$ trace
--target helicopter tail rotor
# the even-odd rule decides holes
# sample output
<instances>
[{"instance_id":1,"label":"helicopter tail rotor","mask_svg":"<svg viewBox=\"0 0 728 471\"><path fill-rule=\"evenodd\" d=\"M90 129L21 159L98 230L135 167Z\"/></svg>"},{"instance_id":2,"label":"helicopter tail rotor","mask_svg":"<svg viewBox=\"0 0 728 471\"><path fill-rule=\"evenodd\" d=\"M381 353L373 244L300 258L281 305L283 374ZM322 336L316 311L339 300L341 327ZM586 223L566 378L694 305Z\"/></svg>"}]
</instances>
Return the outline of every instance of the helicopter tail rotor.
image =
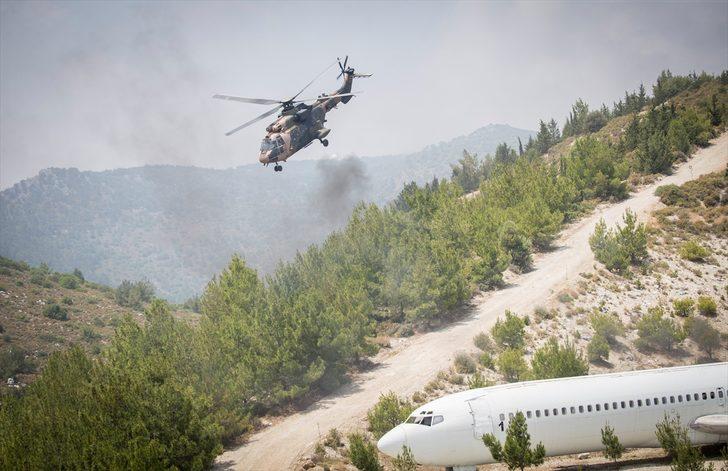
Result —
<instances>
[{"instance_id":1,"label":"helicopter tail rotor","mask_svg":"<svg viewBox=\"0 0 728 471\"><path fill-rule=\"evenodd\" d=\"M346 55L343 64L340 59L341 58L337 58L338 66L339 64L340 72L338 76L337 75L337 80L346 74L350 75L354 78L364 78L371 77L373 74L356 74L354 67L347 67L348 59L348 55Z\"/></svg>"}]
</instances>

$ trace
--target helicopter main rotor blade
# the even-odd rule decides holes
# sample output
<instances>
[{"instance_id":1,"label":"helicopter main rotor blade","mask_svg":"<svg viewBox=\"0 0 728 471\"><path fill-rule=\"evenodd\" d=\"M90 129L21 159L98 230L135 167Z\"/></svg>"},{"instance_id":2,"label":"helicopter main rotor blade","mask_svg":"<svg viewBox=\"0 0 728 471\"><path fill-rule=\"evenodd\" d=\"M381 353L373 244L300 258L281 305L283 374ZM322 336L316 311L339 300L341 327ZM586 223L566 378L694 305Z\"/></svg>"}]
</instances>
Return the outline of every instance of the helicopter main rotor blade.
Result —
<instances>
[{"instance_id":1,"label":"helicopter main rotor blade","mask_svg":"<svg viewBox=\"0 0 728 471\"><path fill-rule=\"evenodd\" d=\"M333 63L328 66L305 86L295 95L289 100L287 101L292 101L296 99L300 94L322 75L327 71L334 65L337 64L335 60Z\"/></svg>"},{"instance_id":2,"label":"helicopter main rotor blade","mask_svg":"<svg viewBox=\"0 0 728 471\"><path fill-rule=\"evenodd\" d=\"M265 113L264 113L253 119L226 133L226 136L229 136L234 133L248 126L269 116L277 112L284 105L280 104L279 105Z\"/></svg>"},{"instance_id":3,"label":"helicopter main rotor blade","mask_svg":"<svg viewBox=\"0 0 728 471\"><path fill-rule=\"evenodd\" d=\"M247 98L235 96L217 94L212 97L218 99L234 101L246 103L259 104L267 105L274 104L279 104L283 102L280 100L265 99L251 98Z\"/></svg>"},{"instance_id":4,"label":"helicopter main rotor blade","mask_svg":"<svg viewBox=\"0 0 728 471\"><path fill-rule=\"evenodd\" d=\"M297 100L292 101L291 103L298 103L310 101L327 100L325 99L334 98L351 96L355 96L358 94L363 92L351 92L353 93L348 93L332 95L327 95L314 98L310 98Z\"/></svg>"}]
</instances>

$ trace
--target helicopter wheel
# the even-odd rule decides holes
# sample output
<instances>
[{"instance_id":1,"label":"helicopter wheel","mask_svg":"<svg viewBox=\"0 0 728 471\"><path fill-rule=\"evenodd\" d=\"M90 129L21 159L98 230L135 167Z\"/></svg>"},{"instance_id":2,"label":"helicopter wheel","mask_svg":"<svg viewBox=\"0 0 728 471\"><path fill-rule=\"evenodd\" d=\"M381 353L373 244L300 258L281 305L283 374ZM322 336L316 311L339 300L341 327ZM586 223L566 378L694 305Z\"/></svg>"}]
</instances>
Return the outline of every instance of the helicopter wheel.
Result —
<instances>
[{"instance_id":1,"label":"helicopter wheel","mask_svg":"<svg viewBox=\"0 0 728 471\"><path fill-rule=\"evenodd\" d=\"M326 139L325 139L321 141L324 147L327 147L329 143L330 142Z\"/></svg>"},{"instance_id":2,"label":"helicopter wheel","mask_svg":"<svg viewBox=\"0 0 728 471\"><path fill-rule=\"evenodd\" d=\"M283 168L281 165L277 165L275 166L274 167L274 171L277 172L282 172Z\"/></svg>"}]
</instances>

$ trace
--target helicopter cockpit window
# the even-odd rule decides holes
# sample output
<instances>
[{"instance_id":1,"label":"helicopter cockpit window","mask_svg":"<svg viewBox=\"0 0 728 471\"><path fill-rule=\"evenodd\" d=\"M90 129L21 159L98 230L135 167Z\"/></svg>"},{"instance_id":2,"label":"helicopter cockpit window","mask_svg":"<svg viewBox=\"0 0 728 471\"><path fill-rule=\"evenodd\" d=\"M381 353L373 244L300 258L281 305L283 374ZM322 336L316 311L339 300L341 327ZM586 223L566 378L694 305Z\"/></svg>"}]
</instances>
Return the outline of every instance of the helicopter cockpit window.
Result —
<instances>
[{"instance_id":1,"label":"helicopter cockpit window","mask_svg":"<svg viewBox=\"0 0 728 471\"><path fill-rule=\"evenodd\" d=\"M268 138L265 138L261 143L261 152L267 152L272 149L273 149L274 145L273 141Z\"/></svg>"}]
</instances>

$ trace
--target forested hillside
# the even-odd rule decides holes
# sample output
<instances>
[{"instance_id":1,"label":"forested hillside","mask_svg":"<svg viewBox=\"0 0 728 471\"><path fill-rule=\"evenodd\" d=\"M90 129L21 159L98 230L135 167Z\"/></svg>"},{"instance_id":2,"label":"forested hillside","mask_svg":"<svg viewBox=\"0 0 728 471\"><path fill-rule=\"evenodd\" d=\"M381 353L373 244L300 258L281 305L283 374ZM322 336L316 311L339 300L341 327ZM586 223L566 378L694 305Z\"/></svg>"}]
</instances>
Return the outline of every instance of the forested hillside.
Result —
<instances>
[{"instance_id":1,"label":"forested hillside","mask_svg":"<svg viewBox=\"0 0 728 471\"><path fill-rule=\"evenodd\" d=\"M407 185L392 205L365 204L356 208L345 227L262 278L238 256L211 282L202 298L202 318L198 327L174 320L163 301L152 303L143 326L128 320L120 325L103 361L91 360L78 348L51 357L42 377L17 398L4 397L0 417L0 467L166 467L195 468L209 466L223 444L254 426L256 416L316 392L332 390L346 380L346 374L375 349L370 339L381 328L402 334L451 320L456 309L477 290L497 288L507 267L528 271L532 252L547 249L564 223L589 210L595 201L625 198L638 175L670 171L672 164L725 128L728 74L676 76L664 71L641 106L623 102L594 111L577 103L565 129L546 119L537 136L520 149L502 144L491 160L464 156L450 180L440 179L421 185ZM565 137L579 136L574 145L557 157L551 150ZM625 115L628 125L604 136L597 133ZM679 101L690 94L702 97L693 101ZM475 188L480 192L464 199L466 191Z\"/></svg>"},{"instance_id":2,"label":"forested hillside","mask_svg":"<svg viewBox=\"0 0 728 471\"><path fill-rule=\"evenodd\" d=\"M256 164L225 170L167 166L155 166L99 172L80 172L74 169L49 169L0 193L0 254L35 265L46 262L55 270L68 271L79 267L90 280L114 286L126 279L149 279L163 297L179 302L200 293L213 274L220 271L235 252L241 254L252 267L270 274L279 260L288 260L298 251L323 240L331 231L344 225L354 205L360 201L382 204L395 197L404 183L411 181L422 183L436 177L446 177L464 149L482 155L493 153L500 142L513 146L529 137L532 132L503 125L490 125L448 142L430 146L411 155L331 160L324 162L292 160L282 175Z\"/></svg>"}]
</instances>

